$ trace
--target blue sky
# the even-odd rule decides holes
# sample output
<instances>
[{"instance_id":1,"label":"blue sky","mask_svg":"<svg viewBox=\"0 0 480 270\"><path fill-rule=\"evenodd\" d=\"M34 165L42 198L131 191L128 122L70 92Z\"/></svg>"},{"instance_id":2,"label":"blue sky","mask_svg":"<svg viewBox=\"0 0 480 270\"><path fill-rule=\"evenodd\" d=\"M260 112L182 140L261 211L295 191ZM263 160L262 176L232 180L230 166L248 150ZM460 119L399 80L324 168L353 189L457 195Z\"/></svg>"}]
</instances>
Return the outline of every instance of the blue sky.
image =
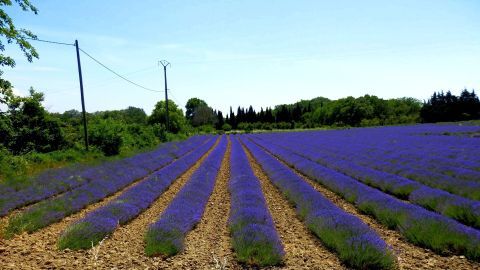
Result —
<instances>
[{"instance_id":1,"label":"blue sky","mask_svg":"<svg viewBox=\"0 0 480 270\"><path fill-rule=\"evenodd\" d=\"M166 59L173 65L168 68L168 84L172 99L183 108L189 97L203 98L211 107L227 112L229 107L253 105L255 109L322 96L333 99L349 96L376 95L383 98L412 97L424 100L437 90L452 90L457 95L463 87L480 90L480 1L416 0L378 1L276 1L272 0L162 1L155 0L141 1L71 1L33 0L40 14L21 12L18 7L6 9L18 26L33 31L39 38L70 43L77 39L84 50L119 73L146 87L163 90L163 70L158 67L157 60ZM5 70L4 77L12 82L17 92L26 93L30 85L46 94L45 106L51 111L60 112L71 109L81 109L74 47L62 46L33 42L41 58L29 64L15 46L7 46L6 53L14 56L17 61L17 68ZM89 112L134 106L143 108L149 115L158 100L163 99L163 93L148 92L120 80L82 54L86 107Z\"/></svg>"}]
</instances>

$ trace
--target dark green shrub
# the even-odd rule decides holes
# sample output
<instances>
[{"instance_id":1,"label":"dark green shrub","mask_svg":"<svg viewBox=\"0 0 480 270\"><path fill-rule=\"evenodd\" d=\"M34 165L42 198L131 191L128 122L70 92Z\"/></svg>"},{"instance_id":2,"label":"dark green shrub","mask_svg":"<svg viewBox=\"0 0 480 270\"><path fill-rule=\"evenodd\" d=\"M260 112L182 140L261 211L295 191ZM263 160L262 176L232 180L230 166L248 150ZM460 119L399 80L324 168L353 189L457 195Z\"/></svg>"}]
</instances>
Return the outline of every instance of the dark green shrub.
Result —
<instances>
[{"instance_id":1,"label":"dark green shrub","mask_svg":"<svg viewBox=\"0 0 480 270\"><path fill-rule=\"evenodd\" d=\"M222 130L225 131L231 131L232 127L230 124L226 123L223 125L222 126Z\"/></svg>"},{"instance_id":2,"label":"dark green shrub","mask_svg":"<svg viewBox=\"0 0 480 270\"><path fill-rule=\"evenodd\" d=\"M118 123L110 119L104 120L99 120L99 122L91 126L89 130L89 140L91 144L97 146L106 156L110 156L119 154L123 141L121 133L122 133L123 128L120 123Z\"/></svg>"}]
</instances>

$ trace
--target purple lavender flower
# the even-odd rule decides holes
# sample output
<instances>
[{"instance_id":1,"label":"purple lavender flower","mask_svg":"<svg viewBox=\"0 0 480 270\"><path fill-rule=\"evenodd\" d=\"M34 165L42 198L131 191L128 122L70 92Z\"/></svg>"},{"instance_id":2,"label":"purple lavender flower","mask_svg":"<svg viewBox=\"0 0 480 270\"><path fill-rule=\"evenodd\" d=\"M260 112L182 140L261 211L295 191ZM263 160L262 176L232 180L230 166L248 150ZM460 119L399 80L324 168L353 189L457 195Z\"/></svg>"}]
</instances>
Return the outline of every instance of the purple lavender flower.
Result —
<instances>
[{"instance_id":1,"label":"purple lavender flower","mask_svg":"<svg viewBox=\"0 0 480 270\"><path fill-rule=\"evenodd\" d=\"M450 219L417 206L400 201L380 191L367 186L343 174L327 168L287 150L261 140L254 140L269 151L302 172L343 197L350 202L356 204L359 209L373 216L382 223L391 228L397 229L401 233L410 241L416 244L430 248L440 253L449 251L463 254L474 260L480 260L480 232Z\"/></svg>"},{"instance_id":2,"label":"purple lavender flower","mask_svg":"<svg viewBox=\"0 0 480 270\"><path fill-rule=\"evenodd\" d=\"M228 220L232 238L232 245L236 252L238 260L242 262L263 266L281 264L284 254L283 247L276 231L275 226L266 204L259 181L254 175L249 163L246 155L236 137L233 137L231 144L231 174L230 178L229 189L231 196L231 207L229 221Z\"/></svg>"},{"instance_id":3,"label":"purple lavender flower","mask_svg":"<svg viewBox=\"0 0 480 270\"><path fill-rule=\"evenodd\" d=\"M358 218L352 215L348 214L325 198L306 182L287 167L280 163L247 139L242 140L266 172L273 184L278 187L287 198L295 204L298 214L305 222L311 231L315 233L326 246L336 251L343 262L352 267L360 269L387 269L394 268L394 259L390 249L380 237Z\"/></svg>"},{"instance_id":4,"label":"purple lavender flower","mask_svg":"<svg viewBox=\"0 0 480 270\"><path fill-rule=\"evenodd\" d=\"M202 216L209 198L213 190L217 174L220 168L222 159L226 150L227 144L227 139L223 135L218 145L211 153L203 163L194 173L156 222L150 225L145 238L146 244L145 251L148 256L152 256L160 254L171 256L183 250L183 244L185 236L200 220Z\"/></svg>"},{"instance_id":5,"label":"purple lavender flower","mask_svg":"<svg viewBox=\"0 0 480 270\"><path fill-rule=\"evenodd\" d=\"M80 233L75 230L83 230L84 226L78 224L98 224L97 218L102 220L106 218L114 221L118 224L123 224L133 219L151 205L171 184L176 179L190 167L204 154L212 147L215 142L215 138L211 138L208 142L200 146L191 152L159 170L129 189L122 193L118 198L106 205L91 212L84 218L74 223L61 234L59 241L59 248L63 249L67 248L76 249L86 249L91 248L92 244L96 245L100 239L102 239L112 233L116 227L109 227L101 231L101 237L97 234L92 235L92 238L85 237L77 238ZM108 189L110 186L104 186L100 188Z\"/></svg>"},{"instance_id":6,"label":"purple lavender flower","mask_svg":"<svg viewBox=\"0 0 480 270\"><path fill-rule=\"evenodd\" d=\"M9 219L9 223L6 229L6 233L7 237L11 237L15 234L19 233L23 231L32 232L44 227L65 217L79 211L89 204L96 202L114 193L140 178L145 176L145 170L140 167L130 166L124 166L124 163L119 162L105 165L102 170L101 179L93 180L88 183L71 190L51 199L42 201L26 209L24 212ZM200 148L206 148L204 143ZM159 164L160 168L166 164ZM167 147L164 151L168 151Z\"/></svg>"}]
</instances>

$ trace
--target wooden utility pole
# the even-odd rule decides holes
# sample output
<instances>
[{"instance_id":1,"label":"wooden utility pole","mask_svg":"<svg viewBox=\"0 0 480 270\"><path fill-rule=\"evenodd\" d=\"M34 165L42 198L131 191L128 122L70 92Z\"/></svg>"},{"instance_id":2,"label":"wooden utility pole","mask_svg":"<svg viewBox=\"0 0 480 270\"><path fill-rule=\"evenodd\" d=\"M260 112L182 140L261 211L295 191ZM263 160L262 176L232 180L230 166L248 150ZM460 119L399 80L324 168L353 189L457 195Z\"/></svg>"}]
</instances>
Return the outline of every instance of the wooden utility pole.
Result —
<instances>
[{"instance_id":1,"label":"wooden utility pole","mask_svg":"<svg viewBox=\"0 0 480 270\"><path fill-rule=\"evenodd\" d=\"M80 87L81 101L83 118L84 134L85 148L87 152L89 150L88 145L88 136L86 118L85 106L84 97L83 80L82 75L80 58L78 41L76 40L75 41L76 52L79 76Z\"/></svg>"},{"instance_id":2,"label":"wooden utility pole","mask_svg":"<svg viewBox=\"0 0 480 270\"><path fill-rule=\"evenodd\" d=\"M165 96L166 114L166 130L168 133L169 129L169 118L168 99L168 95L167 82L166 67L171 64L165 60L162 60L158 62L163 66L164 70L164 78L165 92Z\"/></svg>"}]
</instances>

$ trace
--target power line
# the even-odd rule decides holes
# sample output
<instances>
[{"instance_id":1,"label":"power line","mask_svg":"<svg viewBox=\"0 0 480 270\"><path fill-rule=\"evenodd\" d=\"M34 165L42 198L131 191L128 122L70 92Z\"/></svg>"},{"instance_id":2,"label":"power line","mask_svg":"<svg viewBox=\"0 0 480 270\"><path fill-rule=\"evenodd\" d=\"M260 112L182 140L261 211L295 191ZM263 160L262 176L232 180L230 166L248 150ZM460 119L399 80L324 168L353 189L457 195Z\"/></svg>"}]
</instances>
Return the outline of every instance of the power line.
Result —
<instances>
[{"instance_id":1,"label":"power line","mask_svg":"<svg viewBox=\"0 0 480 270\"><path fill-rule=\"evenodd\" d=\"M111 78L100 81L98 81L94 83L89 85L89 88L95 89L96 88L104 86L111 85L113 80L117 80L116 76L115 78ZM134 71L130 72L124 74L124 76L134 75L155 69L159 68L155 65L152 65L152 66ZM159 91L162 92L164 91Z\"/></svg>"},{"instance_id":2,"label":"power line","mask_svg":"<svg viewBox=\"0 0 480 270\"><path fill-rule=\"evenodd\" d=\"M157 92L165 92L145 87L132 81L116 72L102 63L86 52L82 49L80 47L80 51L81 51L90 58L97 63L120 78L138 87L148 91Z\"/></svg>"},{"instance_id":3,"label":"power line","mask_svg":"<svg viewBox=\"0 0 480 270\"><path fill-rule=\"evenodd\" d=\"M129 83L134 85L145 90L153 92L161 92L159 93L165 92L159 90L148 88L132 81L113 70L95 58L85 51L83 49L79 48L80 51L86 55L91 59L100 65L120 78L128 82ZM75 46L75 44L73 44L62 42L47 40L35 38L24 38L26 39L41 42L60 45L71 46Z\"/></svg>"},{"instance_id":4,"label":"power line","mask_svg":"<svg viewBox=\"0 0 480 270\"><path fill-rule=\"evenodd\" d=\"M40 39L36 38L26 38L24 39L30 40L42 42L47 43L62 45L72 46L76 46L73 44L72 44L61 42L45 40Z\"/></svg>"}]
</instances>

